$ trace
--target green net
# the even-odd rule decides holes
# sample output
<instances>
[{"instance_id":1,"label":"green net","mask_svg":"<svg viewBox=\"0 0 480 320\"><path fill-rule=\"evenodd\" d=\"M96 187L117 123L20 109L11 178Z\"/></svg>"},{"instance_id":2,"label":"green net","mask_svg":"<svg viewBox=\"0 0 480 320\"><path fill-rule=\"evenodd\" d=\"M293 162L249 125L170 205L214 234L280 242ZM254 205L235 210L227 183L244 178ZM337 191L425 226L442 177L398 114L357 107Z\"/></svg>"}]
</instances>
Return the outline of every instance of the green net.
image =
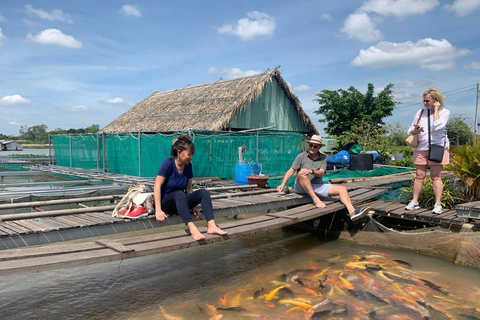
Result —
<instances>
[{"instance_id":1,"label":"green net","mask_svg":"<svg viewBox=\"0 0 480 320\"><path fill-rule=\"evenodd\" d=\"M84 135L86 136L71 135L67 136L63 135L54 135L52 138L52 142L57 164L57 165L71 167L87 169L94 169L98 168L102 162L102 145L98 135Z\"/></svg>"},{"instance_id":2,"label":"green net","mask_svg":"<svg viewBox=\"0 0 480 320\"><path fill-rule=\"evenodd\" d=\"M158 169L162 161L170 156L172 141L181 134L188 134L192 137L196 150L192 163L195 177L218 177L225 179L233 180L235 176L235 167L239 159L238 148L245 145L246 149L242 154L243 162L261 162L262 174L269 175L284 174L290 167L294 159L301 149L301 145L304 135L299 133L262 131L256 132L230 132L191 131L168 134L128 134L71 136L65 135L53 135L51 138L54 149L57 165L88 169L100 169L111 173L122 174L144 177L155 177Z\"/></svg>"}]
</instances>

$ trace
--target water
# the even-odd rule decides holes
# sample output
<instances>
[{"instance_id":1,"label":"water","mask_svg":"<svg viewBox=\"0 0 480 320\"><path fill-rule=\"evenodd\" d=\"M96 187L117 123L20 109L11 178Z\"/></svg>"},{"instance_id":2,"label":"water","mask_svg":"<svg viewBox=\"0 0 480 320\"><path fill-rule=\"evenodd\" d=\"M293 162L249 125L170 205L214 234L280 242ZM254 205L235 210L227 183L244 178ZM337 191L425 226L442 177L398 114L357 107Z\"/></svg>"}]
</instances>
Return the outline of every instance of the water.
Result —
<instances>
[{"instance_id":1,"label":"water","mask_svg":"<svg viewBox=\"0 0 480 320\"><path fill-rule=\"evenodd\" d=\"M6 157L10 155L19 155L20 158L23 155L31 155L29 154L38 155L43 155L46 157L48 157L49 153L49 149L47 148L48 149L42 148L44 149L24 149L20 151L19 150L15 151L0 151L0 160L2 157Z\"/></svg>"},{"instance_id":2,"label":"water","mask_svg":"<svg viewBox=\"0 0 480 320\"><path fill-rule=\"evenodd\" d=\"M414 253L359 246L339 241L324 241L310 234L301 234L286 230L276 230L260 234L210 245L125 261L11 277L0 277L0 319L11 319L216 319L308 319L307 312L313 313L309 306L325 302L316 308L312 319L321 318L322 313L328 314L328 319L473 319L480 314L480 270L456 265L443 260ZM382 266L383 274L358 268L366 263L374 269ZM279 296L268 297L277 287ZM430 287L418 279L428 280L432 283ZM410 263L412 267L402 264L399 260ZM223 311L215 308L238 308ZM353 291L349 292L347 283L353 286ZM319 288L320 281L325 288Z\"/></svg>"}]
</instances>

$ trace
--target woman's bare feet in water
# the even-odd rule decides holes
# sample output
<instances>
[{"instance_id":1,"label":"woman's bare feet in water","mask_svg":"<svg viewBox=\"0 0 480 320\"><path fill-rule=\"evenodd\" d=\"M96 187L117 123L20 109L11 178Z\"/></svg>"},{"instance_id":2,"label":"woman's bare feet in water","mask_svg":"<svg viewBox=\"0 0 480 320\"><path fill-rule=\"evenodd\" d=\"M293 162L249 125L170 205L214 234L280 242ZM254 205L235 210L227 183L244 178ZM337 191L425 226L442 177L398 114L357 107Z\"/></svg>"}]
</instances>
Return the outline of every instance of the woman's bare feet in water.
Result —
<instances>
[{"instance_id":1,"label":"woman's bare feet in water","mask_svg":"<svg viewBox=\"0 0 480 320\"><path fill-rule=\"evenodd\" d=\"M228 234L228 231L225 231L221 229L215 224L214 220L210 220L208 223L208 227L207 232L209 234L215 234L223 236Z\"/></svg>"},{"instance_id":2,"label":"woman's bare feet in water","mask_svg":"<svg viewBox=\"0 0 480 320\"><path fill-rule=\"evenodd\" d=\"M318 208L326 208L326 206L317 196L316 198L312 198L313 202L314 200L314 205Z\"/></svg>"},{"instance_id":3,"label":"woman's bare feet in water","mask_svg":"<svg viewBox=\"0 0 480 320\"><path fill-rule=\"evenodd\" d=\"M191 222L187 224L189 227L190 233L193 239L197 241L205 239L205 237L198 229L193 223L194 222Z\"/></svg>"}]
</instances>

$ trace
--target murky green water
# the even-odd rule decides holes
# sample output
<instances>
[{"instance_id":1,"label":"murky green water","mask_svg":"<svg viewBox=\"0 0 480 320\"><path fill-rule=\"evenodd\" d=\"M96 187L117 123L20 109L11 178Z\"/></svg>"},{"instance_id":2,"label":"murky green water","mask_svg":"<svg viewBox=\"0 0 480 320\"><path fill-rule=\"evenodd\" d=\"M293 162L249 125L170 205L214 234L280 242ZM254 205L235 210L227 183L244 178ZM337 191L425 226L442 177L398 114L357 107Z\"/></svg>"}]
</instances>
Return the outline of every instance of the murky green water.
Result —
<instances>
[{"instance_id":1,"label":"murky green water","mask_svg":"<svg viewBox=\"0 0 480 320\"><path fill-rule=\"evenodd\" d=\"M310 234L299 234L285 229L270 232L216 244L126 261L4 278L0 276L0 319L303 319L480 319L480 270L451 264L443 260L413 253L358 246L339 241L325 242Z\"/></svg>"}]
</instances>

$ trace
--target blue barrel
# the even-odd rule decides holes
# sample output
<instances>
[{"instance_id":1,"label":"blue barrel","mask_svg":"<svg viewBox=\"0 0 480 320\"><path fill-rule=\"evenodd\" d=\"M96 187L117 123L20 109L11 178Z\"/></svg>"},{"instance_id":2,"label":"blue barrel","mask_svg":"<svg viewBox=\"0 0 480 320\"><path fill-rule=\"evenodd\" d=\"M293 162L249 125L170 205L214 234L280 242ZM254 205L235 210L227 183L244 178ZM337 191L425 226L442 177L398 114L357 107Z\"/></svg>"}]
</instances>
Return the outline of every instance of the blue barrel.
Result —
<instances>
[{"instance_id":1,"label":"blue barrel","mask_svg":"<svg viewBox=\"0 0 480 320\"><path fill-rule=\"evenodd\" d=\"M254 163L236 163L235 172L235 184L249 185L247 177L252 176L256 176L260 174L261 168L261 163L256 162Z\"/></svg>"}]
</instances>

